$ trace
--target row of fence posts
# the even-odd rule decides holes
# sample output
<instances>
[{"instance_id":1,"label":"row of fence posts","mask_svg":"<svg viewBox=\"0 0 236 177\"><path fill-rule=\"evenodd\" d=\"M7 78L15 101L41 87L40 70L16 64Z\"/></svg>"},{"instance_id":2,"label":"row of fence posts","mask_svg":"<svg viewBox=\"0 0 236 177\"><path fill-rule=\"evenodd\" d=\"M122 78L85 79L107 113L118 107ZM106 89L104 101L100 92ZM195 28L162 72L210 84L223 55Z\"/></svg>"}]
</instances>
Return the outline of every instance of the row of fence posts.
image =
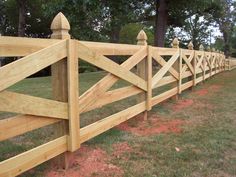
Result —
<instances>
[{"instance_id":1,"label":"row of fence posts","mask_svg":"<svg viewBox=\"0 0 236 177\"><path fill-rule=\"evenodd\" d=\"M68 88L68 64L66 59L64 59L52 65L51 69L52 77L52 82L53 98L58 101L67 102L69 101ZM66 18L62 13L58 13L52 22L51 27L52 32L51 39L70 39L71 37L69 33L70 28L70 24ZM58 137L67 134L71 135L69 130L70 122L63 120L55 126L55 132ZM137 66L137 72L140 77L146 80L152 77L147 71L148 65L148 60L142 60ZM72 154L69 151L55 158L55 162L59 165L65 167L63 168L68 168L70 164L70 158ZM137 36L137 45L147 46L147 35L142 29ZM177 38L174 38L172 45L173 48L179 48L179 42ZM150 98L150 92L142 94L140 99L145 99ZM151 105L147 105L147 111L144 112L144 119L147 120L147 112L151 109ZM193 50L194 47L191 41L188 45L188 50ZM79 117L79 111L76 116L78 121L78 131L80 126ZM199 50L203 51L204 49L203 45L200 45ZM178 70L180 64L175 64L177 65L173 67ZM214 47L213 49L207 48L209 52L210 51L215 52ZM78 59L74 64L78 67ZM74 87L79 88L79 84ZM79 97L79 93L77 93L76 96ZM77 135L79 138L79 130ZM177 94L176 98L179 96ZM77 147L79 147L79 142ZM150 90L150 85L149 88Z\"/></svg>"},{"instance_id":2,"label":"row of fence posts","mask_svg":"<svg viewBox=\"0 0 236 177\"><path fill-rule=\"evenodd\" d=\"M150 78L150 74L148 74L148 59L146 60L142 60L137 66L137 74L142 78L146 80L149 80ZM141 45L146 46L148 45L147 40L148 39L146 33L142 30L141 30L138 35L137 38L137 45ZM179 48L179 42L178 38L175 37L172 42L171 44L172 48L180 49ZM137 100L139 101L150 98L150 94L148 97L149 92L147 92L140 96L141 97ZM179 66L182 65L182 60L180 64L178 60L174 65L174 69L178 72L180 72L179 69L179 68L183 66ZM147 120L148 111L151 110L151 105L147 106L147 110L144 113L144 120ZM207 47L207 51L210 52L216 52L222 54L224 53L222 52L217 50L217 51L213 48ZM192 42L193 41L190 41L187 47L188 47L188 50L194 50L194 46ZM199 47L199 51L204 51L205 49L203 45L201 44ZM197 77L195 76L190 76L189 79L194 81L197 79L192 77ZM194 65L195 60L192 60L192 65ZM175 97L175 99L178 99L178 93ZM194 87L196 84L197 83L194 83ZM179 92L180 95L181 91L181 89ZM178 85L178 80L177 82L177 87ZM193 87L189 88L192 89Z\"/></svg>"}]
</instances>

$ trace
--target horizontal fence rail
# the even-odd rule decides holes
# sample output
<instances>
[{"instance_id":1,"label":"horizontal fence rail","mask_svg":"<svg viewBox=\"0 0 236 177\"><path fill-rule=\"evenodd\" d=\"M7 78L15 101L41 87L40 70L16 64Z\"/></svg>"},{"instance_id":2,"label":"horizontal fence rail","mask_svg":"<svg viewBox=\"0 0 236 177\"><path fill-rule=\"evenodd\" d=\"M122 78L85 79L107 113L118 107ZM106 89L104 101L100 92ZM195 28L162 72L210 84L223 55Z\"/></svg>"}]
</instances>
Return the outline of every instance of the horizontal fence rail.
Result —
<instances>
[{"instance_id":1,"label":"horizontal fence rail","mask_svg":"<svg viewBox=\"0 0 236 177\"><path fill-rule=\"evenodd\" d=\"M8 159L4 161L0 162L0 177L14 176L18 175L50 159L68 151L73 152L79 148L81 144L123 122L141 113L147 116L147 111L151 110L153 106L175 96L180 94L185 90L202 82L218 73L236 68L236 60L230 59L225 59L224 54L212 51L194 50L191 45L186 49L179 48L178 44L175 39L173 42L173 48L164 48L149 46L146 42L146 35L142 30L138 36L138 45L118 44L103 43L80 41L71 39L68 33L69 27L68 22L61 23L56 23L51 26L53 32L52 39L35 39L15 37L0 37L0 57L23 57L15 61L0 68L0 111L16 113L20 115L0 120L0 141L6 140L43 127L57 123L61 123L61 126L69 130L64 132L57 138L35 148ZM6 90L7 88L48 66L52 66L53 99L47 99L21 94ZM138 99L136 104L84 127L80 129L80 114L96 109L109 104L138 94ZM85 61L107 72L105 76L86 91L79 96L79 88L78 79L79 77L78 64L79 59ZM108 58L111 56L130 56L123 63L119 64ZM111 90L112 86L121 79L131 84L124 87ZM167 85L172 87L162 93L154 94L155 90ZM54 22L59 20L66 21L65 17L60 13L55 17ZM65 27L55 26L59 24L65 24Z\"/></svg>"}]
</instances>

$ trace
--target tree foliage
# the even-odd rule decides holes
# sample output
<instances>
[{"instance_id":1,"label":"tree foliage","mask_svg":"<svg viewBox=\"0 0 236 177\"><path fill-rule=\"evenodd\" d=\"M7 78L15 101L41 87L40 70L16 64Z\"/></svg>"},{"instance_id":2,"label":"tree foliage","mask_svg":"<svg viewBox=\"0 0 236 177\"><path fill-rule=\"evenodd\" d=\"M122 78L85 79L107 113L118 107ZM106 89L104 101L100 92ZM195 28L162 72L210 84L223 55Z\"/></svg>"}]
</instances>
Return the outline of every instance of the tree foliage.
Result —
<instances>
[{"instance_id":1,"label":"tree foliage","mask_svg":"<svg viewBox=\"0 0 236 177\"><path fill-rule=\"evenodd\" d=\"M17 35L19 24L19 1L24 2L26 10L25 15L25 23L24 32L26 36L39 37L47 37L51 34L50 25L53 18L59 11L63 12L70 22L71 28L70 32L73 38L82 40L105 41L115 42L136 43L136 36L140 29L144 29L148 34L150 44L161 46L168 45L175 36L179 37L182 42L186 45L191 39L196 47L202 43L206 43L209 38L209 34L210 30L209 26L216 23L223 35L225 52L229 52L232 44L231 39L233 35L233 29L235 25L235 2L232 0L202 0L198 1L174 0L122 0L116 1L94 0L52 0L48 1L44 0L2 0L0 3L0 33L3 35ZM177 34L174 29L178 26L180 30Z\"/></svg>"}]
</instances>

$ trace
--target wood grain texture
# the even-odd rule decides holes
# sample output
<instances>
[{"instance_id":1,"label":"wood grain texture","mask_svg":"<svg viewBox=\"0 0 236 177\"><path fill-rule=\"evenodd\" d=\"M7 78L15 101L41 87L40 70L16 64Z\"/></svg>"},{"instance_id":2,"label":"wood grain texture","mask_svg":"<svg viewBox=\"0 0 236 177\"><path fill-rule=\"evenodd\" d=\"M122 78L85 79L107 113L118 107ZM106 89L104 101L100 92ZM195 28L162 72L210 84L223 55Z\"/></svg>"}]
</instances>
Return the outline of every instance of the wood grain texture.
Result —
<instances>
[{"instance_id":1,"label":"wood grain texture","mask_svg":"<svg viewBox=\"0 0 236 177\"><path fill-rule=\"evenodd\" d=\"M80 129L81 140L81 143L86 141L98 135L123 122L146 110L146 103L144 102L141 103L136 105L117 113L110 116Z\"/></svg>"},{"instance_id":2,"label":"wood grain texture","mask_svg":"<svg viewBox=\"0 0 236 177\"><path fill-rule=\"evenodd\" d=\"M129 97L132 96L136 95L143 92L143 91L134 86L128 86L126 87L125 87L109 91L104 94L93 104L88 107L82 112L81 113L85 112L98 108L100 108L105 105L121 100Z\"/></svg>"},{"instance_id":3,"label":"wood grain texture","mask_svg":"<svg viewBox=\"0 0 236 177\"><path fill-rule=\"evenodd\" d=\"M13 117L0 120L0 141L1 141L12 138L16 136L21 135L28 132L42 127L56 123L60 121L59 119L53 119L48 117L44 117L28 115L18 115L20 116L15 116Z\"/></svg>"},{"instance_id":4,"label":"wood grain texture","mask_svg":"<svg viewBox=\"0 0 236 177\"><path fill-rule=\"evenodd\" d=\"M0 36L0 57L7 57L24 56L28 55L42 49L59 42L59 40L46 39L32 38L20 37L16 37Z\"/></svg>"},{"instance_id":5,"label":"wood grain texture","mask_svg":"<svg viewBox=\"0 0 236 177\"><path fill-rule=\"evenodd\" d=\"M68 86L68 99L69 127L68 148L69 151L73 152L79 148L80 146L80 142L79 133L81 133L77 130L80 128L80 124L79 103L78 96L79 98L79 78L78 57L77 44L75 40L68 40L67 43L68 51L67 58Z\"/></svg>"},{"instance_id":6,"label":"wood grain texture","mask_svg":"<svg viewBox=\"0 0 236 177\"><path fill-rule=\"evenodd\" d=\"M78 43L78 57L86 61L91 64L96 66L109 72L117 77L118 77L129 82L134 85L146 91L147 90L147 86L145 80L142 79L136 75L131 72L127 69L114 62L106 57L98 53L93 51L80 43Z\"/></svg>"},{"instance_id":7,"label":"wood grain texture","mask_svg":"<svg viewBox=\"0 0 236 177\"><path fill-rule=\"evenodd\" d=\"M167 63L165 66L164 66L153 76L152 81L152 88L157 84L168 71L172 66L176 60L177 60L179 56L179 52L177 51L171 58Z\"/></svg>"},{"instance_id":8,"label":"wood grain texture","mask_svg":"<svg viewBox=\"0 0 236 177\"><path fill-rule=\"evenodd\" d=\"M0 68L0 81L1 79L0 91L1 91L18 82L29 76L54 63L60 60L66 56L66 41L62 41L43 49L36 52L11 63Z\"/></svg>"},{"instance_id":9,"label":"wood grain texture","mask_svg":"<svg viewBox=\"0 0 236 177\"><path fill-rule=\"evenodd\" d=\"M132 55L134 54L142 48L142 46L134 45L122 44L108 43L94 42L82 41L78 41L89 48L94 51L98 52L99 54L109 56L109 55L114 56L119 56L119 55L123 56Z\"/></svg>"},{"instance_id":10,"label":"wood grain texture","mask_svg":"<svg viewBox=\"0 0 236 177\"><path fill-rule=\"evenodd\" d=\"M86 108L95 103L98 99L100 97L120 79L110 73L107 75L93 86L89 89L83 94L81 95L79 99L80 103L80 107L79 108L80 112L83 112ZM121 66L129 70L131 69L145 57L146 57L147 53L146 47L144 47L136 53L123 63L122 62Z\"/></svg>"},{"instance_id":11,"label":"wood grain texture","mask_svg":"<svg viewBox=\"0 0 236 177\"><path fill-rule=\"evenodd\" d=\"M58 138L47 143L39 146L35 148L18 155L4 161L0 162L0 176L3 177L9 177L16 176L40 164L66 151L67 149L67 136L63 136L59 138Z\"/></svg>"},{"instance_id":12,"label":"wood grain texture","mask_svg":"<svg viewBox=\"0 0 236 177\"><path fill-rule=\"evenodd\" d=\"M64 119L68 119L68 104L63 102L56 101L42 98L32 96L21 94L8 91L4 91L0 92L0 111L6 112L10 112L24 114L28 114L32 115L48 117Z\"/></svg>"}]
</instances>

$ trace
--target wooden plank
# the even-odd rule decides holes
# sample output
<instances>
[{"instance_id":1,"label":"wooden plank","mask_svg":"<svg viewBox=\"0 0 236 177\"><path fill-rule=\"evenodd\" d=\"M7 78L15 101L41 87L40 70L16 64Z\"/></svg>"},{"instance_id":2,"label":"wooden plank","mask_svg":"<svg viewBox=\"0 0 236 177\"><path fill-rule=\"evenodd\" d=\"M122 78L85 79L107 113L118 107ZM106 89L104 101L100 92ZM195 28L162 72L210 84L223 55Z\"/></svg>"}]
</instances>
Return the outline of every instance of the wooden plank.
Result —
<instances>
[{"instance_id":1,"label":"wooden plank","mask_svg":"<svg viewBox=\"0 0 236 177\"><path fill-rule=\"evenodd\" d=\"M148 60L146 56L144 59L137 64L137 74L140 78L145 79L143 80L147 81L148 67ZM136 100L137 104L139 103L147 100L147 92L144 92L138 96ZM138 40L138 45L147 45L145 39L144 41L140 41L140 44L139 42ZM147 115L146 110L145 110L143 118L143 120L147 120ZM146 49L148 54L146 55L149 55L148 50L148 46ZM146 82L147 83L147 87L148 85L148 83Z\"/></svg>"},{"instance_id":2,"label":"wooden plank","mask_svg":"<svg viewBox=\"0 0 236 177\"><path fill-rule=\"evenodd\" d=\"M176 88L173 88L163 93L152 98L152 104L153 106L166 100L172 97L178 93L178 87L174 87ZM190 81L189 82L182 84L181 89L184 90L185 90L193 85L193 83L194 82Z\"/></svg>"},{"instance_id":3,"label":"wooden plank","mask_svg":"<svg viewBox=\"0 0 236 177\"><path fill-rule=\"evenodd\" d=\"M108 55L106 56L113 55L119 56L124 55L132 55L138 51L143 47L141 46L136 45L122 44L108 43L94 42L82 41L78 41L81 43L86 46L92 50L97 52L101 54L102 55Z\"/></svg>"},{"instance_id":4,"label":"wooden plank","mask_svg":"<svg viewBox=\"0 0 236 177\"><path fill-rule=\"evenodd\" d=\"M142 79L128 70L118 64L114 62L108 58L95 52L91 50L87 47L79 43L77 43L78 45L78 49L79 53L78 54L79 58L80 58L102 69L111 73L117 77L118 77L129 82L138 87L146 91L147 90L147 86L145 80Z\"/></svg>"},{"instance_id":5,"label":"wooden plank","mask_svg":"<svg viewBox=\"0 0 236 177\"><path fill-rule=\"evenodd\" d=\"M70 27L70 25L68 21L64 15L60 12L54 18L52 22L50 27L52 31L51 38L63 40L66 40L66 56L61 60L55 63L51 66L51 74L53 99L58 100L56 101L68 102L68 73L67 69L68 69L67 61L68 53L67 46L68 42L67 42L71 37L69 33ZM56 125L54 129L55 135L58 137L66 135L64 134L69 134L69 121L63 121L65 120L61 121L57 124ZM54 159L54 163L59 167L67 169L69 166L69 152L66 152L61 155L57 157Z\"/></svg>"},{"instance_id":6,"label":"wooden plank","mask_svg":"<svg viewBox=\"0 0 236 177\"><path fill-rule=\"evenodd\" d=\"M203 63L204 53L200 55L200 59L199 56L199 52L198 52L194 55L196 55L197 62L196 60L197 64L196 62L196 68L199 68L201 66L203 69L202 61ZM196 51L195 50L195 52L196 52Z\"/></svg>"},{"instance_id":7,"label":"wooden plank","mask_svg":"<svg viewBox=\"0 0 236 177\"><path fill-rule=\"evenodd\" d=\"M182 58L185 62L187 65L187 66L194 75L194 68L191 63L192 59L193 61L195 57L191 58L187 58L185 55L181 55L184 56ZM194 51L193 52L194 54Z\"/></svg>"},{"instance_id":8,"label":"wooden plank","mask_svg":"<svg viewBox=\"0 0 236 177\"><path fill-rule=\"evenodd\" d=\"M161 79L154 87L153 89L166 85L177 81L176 80L171 74L170 76L166 76Z\"/></svg>"},{"instance_id":9,"label":"wooden plank","mask_svg":"<svg viewBox=\"0 0 236 177\"><path fill-rule=\"evenodd\" d=\"M203 80L204 82L206 78L205 74L206 76L206 62L205 53L204 51L203 59L202 63L203 61Z\"/></svg>"},{"instance_id":10,"label":"wooden plank","mask_svg":"<svg viewBox=\"0 0 236 177\"><path fill-rule=\"evenodd\" d=\"M98 101L97 101L93 104L88 107L82 112L81 113L89 111L94 109L99 108L105 105L121 100L129 97L132 96L136 95L143 92L143 91L134 86L128 86L126 87L117 89L110 91L107 92L100 97ZM79 105L81 105L80 103L79 101Z\"/></svg>"},{"instance_id":11,"label":"wooden plank","mask_svg":"<svg viewBox=\"0 0 236 177\"><path fill-rule=\"evenodd\" d=\"M181 94L182 90L181 89L183 74L182 69L183 69L183 65L182 62L183 64L182 55L182 51L183 53L182 49L180 49L180 53L179 66L179 74L178 89L178 94Z\"/></svg>"},{"instance_id":12,"label":"wooden plank","mask_svg":"<svg viewBox=\"0 0 236 177\"><path fill-rule=\"evenodd\" d=\"M153 51L153 57L162 67L166 65L167 63L158 53L158 51ZM179 74L172 66L169 70L170 73L178 80L179 80Z\"/></svg>"},{"instance_id":13,"label":"wooden plank","mask_svg":"<svg viewBox=\"0 0 236 177\"><path fill-rule=\"evenodd\" d=\"M153 89L166 85L172 83L176 81L176 79L172 76L166 76L164 77L155 85ZM185 71L187 72L182 73L182 79L186 78L193 75L192 74L190 71ZM199 69L197 73L203 72L200 70Z\"/></svg>"},{"instance_id":14,"label":"wooden plank","mask_svg":"<svg viewBox=\"0 0 236 177\"><path fill-rule=\"evenodd\" d=\"M11 112L25 114L48 117L64 119L68 119L68 104L66 103L61 102L42 98L26 95L12 92L8 91L4 91L0 92L0 111L7 112Z\"/></svg>"},{"instance_id":15,"label":"wooden plank","mask_svg":"<svg viewBox=\"0 0 236 177\"><path fill-rule=\"evenodd\" d=\"M80 103L79 110L80 108L80 112L83 112L86 108L95 103L98 99L100 97L110 88L113 87L111 86L117 82L120 79L110 73L107 75L93 86L89 89L82 95L81 95L79 99ZM121 66L129 70L132 68L144 58L147 54L147 49L146 47L142 47L141 50L136 53L123 63L122 62Z\"/></svg>"},{"instance_id":16,"label":"wooden plank","mask_svg":"<svg viewBox=\"0 0 236 177\"><path fill-rule=\"evenodd\" d=\"M4 161L0 162L0 176L3 177L16 176L40 164L64 152L67 150L67 136L63 136L59 138L58 138L47 143L30 150L18 155Z\"/></svg>"},{"instance_id":17,"label":"wooden plank","mask_svg":"<svg viewBox=\"0 0 236 177\"><path fill-rule=\"evenodd\" d=\"M148 50L147 65L147 92L146 99L147 99L146 101L147 111L150 111L152 108L152 62L153 54L153 50L151 46L148 46Z\"/></svg>"},{"instance_id":18,"label":"wooden plank","mask_svg":"<svg viewBox=\"0 0 236 177\"><path fill-rule=\"evenodd\" d=\"M188 61L191 62L194 57L194 50L188 50L192 52L190 54L189 52L190 56L188 57ZM184 72L188 69L188 65L186 64L185 64L182 69L183 73ZM185 53L182 52L182 56L185 56L186 58Z\"/></svg>"},{"instance_id":19,"label":"wooden plank","mask_svg":"<svg viewBox=\"0 0 236 177\"><path fill-rule=\"evenodd\" d=\"M62 41L55 44L36 52L18 60L2 67L0 69L0 81L1 79L0 91L1 91L12 85L25 78L58 61L65 57L66 55L66 41Z\"/></svg>"},{"instance_id":20,"label":"wooden plank","mask_svg":"<svg viewBox=\"0 0 236 177\"><path fill-rule=\"evenodd\" d=\"M196 84L200 83L200 82L204 80L202 79L204 78L200 77L196 79Z\"/></svg>"},{"instance_id":21,"label":"wooden plank","mask_svg":"<svg viewBox=\"0 0 236 177\"><path fill-rule=\"evenodd\" d=\"M190 55L188 56L192 55L194 50L190 49L180 49L182 50L182 54L185 55Z\"/></svg>"},{"instance_id":22,"label":"wooden plank","mask_svg":"<svg viewBox=\"0 0 236 177\"><path fill-rule=\"evenodd\" d=\"M192 80L187 82L183 84L182 83L181 89L184 90L185 90L193 86L193 81Z\"/></svg>"},{"instance_id":23,"label":"wooden plank","mask_svg":"<svg viewBox=\"0 0 236 177\"><path fill-rule=\"evenodd\" d=\"M49 39L30 38L18 37L12 37L4 36L0 36L0 57L7 57L24 56L28 55L42 49L59 42L59 40Z\"/></svg>"},{"instance_id":24,"label":"wooden plank","mask_svg":"<svg viewBox=\"0 0 236 177\"><path fill-rule=\"evenodd\" d=\"M60 121L59 119L54 119L47 117L43 117L28 115L18 115L20 116L15 116L13 117L0 120L0 141L1 141L12 138L14 137L28 132L42 127L56 123Z\"/></svg>"},{"instance_id":25,"label":"wooden plank","mask_svg":"<svg viewBox=\"0 0 236 177\"><path fill-rule=\"evenodd\" d=\"M169 90L163 93L152 98L152 106L153 106L166 100L167 100L167 99L172 97L178 93L178 88L176 87L174 88Z\"/></svg>"},{"instance_id":26,"label":"wooden plank","mask_svg":"<svg viewBox=\"0 0 236 177\"><path fill-rule=\"evenodd\" d=\"M80 138L81 143L86 141L108 130L115 126L116 126L125 121L146 110L146 105L145 101L141 103L136 105L117 113L110 116L80 129L80 130L81 140Z\"/></svg>"},{"instance_id":27,"label":"wooden plank","mask_svg":"<svg viewBox=\"0 0 236 177\"><path fill-rule=\"evenodd\" d=\"M88 62L89 63L107 71L120 78L127 81L140 88L146 91L147 90L147 86L146 81L142 79L133 73L116 63L104 56L97 53L93 51L87 47L78 42L77 44L78 46L78 57Z\"/></svg>"},{"instance_id":28,"label":"wooden plank","mask_svg":"<svg viewBox=\"0 0 236 177\"><path fill-rule=\"evenodd\" d=\"M194 56L192 64L193 68L193 86L196 86L196 81L197 73L196 69L197 70L196 66L197 64L197 60L196 55L194 50ZM190 70L191 70L191 69L190 68Z\"/></svg>"},{"instance_id":29,"label":"wooden plank","mask_svg":"<svg viewBox=\"0 0 236 177\"><path fill-rule=\"evenodd\" d=\"M79 99L78 101L79 95L79 84L78 78L79 80L78 71L79 73L78 62L78 57L77 44L75 40L68 40L67 47L68 47L67 62L68 70L67 68L68 76L68 91L69 121L69 129L68 146L68 150L72 152L76 150L80 147L79 136L79 132L78 130L80 126L80 121L79 116L80 118L79 109Z\"/></svg>"},{"instance_id":30,"label":"wooden plank","mask_svg":"<svg viewBox=\"0 0 236 177\"><path fill-rule=\"evenodd\" d=\"M177 60L179 56L179 52L176 52L167 63L165 66L164 66L153 76L152 81L152 88L157 84L168 71L172 66L176 60Z\"/></svg>"},{"instance_id":31,"label":"wooden plank","mask_svg":"<svg viewBox=\"0 0 236 177\"><path fill-rule=\"evenodd\" d=\"M190 71L186 71L184 72L182 77L185 78L193 75L192 74Z\"/></svg>"},{"instance_id":32,"label":"wooden plank","mask_svg":"<svg viewBox=\"0 0 236 177\"><path fill-rule=\"evenodd\" d=\"M165 48L157 47L153 47L153 51L158 51L158 54L161 56L170 56L175 55L178 49L174 48Z\"/></svg>"}]
</instances>

